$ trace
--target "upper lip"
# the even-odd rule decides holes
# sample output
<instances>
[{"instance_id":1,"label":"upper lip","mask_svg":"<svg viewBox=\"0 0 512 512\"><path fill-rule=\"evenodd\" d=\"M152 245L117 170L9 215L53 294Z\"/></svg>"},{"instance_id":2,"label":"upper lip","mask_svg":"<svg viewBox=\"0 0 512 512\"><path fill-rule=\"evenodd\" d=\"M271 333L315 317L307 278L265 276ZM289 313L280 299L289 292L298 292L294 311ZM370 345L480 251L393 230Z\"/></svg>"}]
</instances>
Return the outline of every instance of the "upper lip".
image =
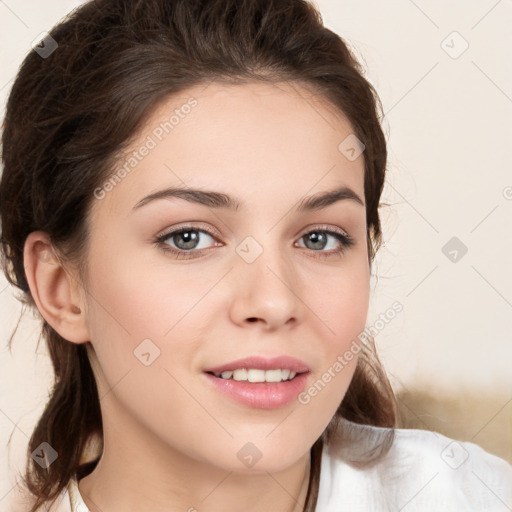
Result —
<instances>
[{"instance_id":1,"label":"upper lip","mask_svg":"<svg viewBox=\"0 0 512 512\"><path fill-rule=\"evenodd\" d=\"M264 370L283 369L288 369L297 373L302 373L310 371L310 369L306 363L298 359L288 356L281 356L269 358L258 356L252 356L229 362L222 365L205 369L205 372L215 373L219 374L225 371L233 371L237 369L260 369Z\"/></svg>"}]
</instances>

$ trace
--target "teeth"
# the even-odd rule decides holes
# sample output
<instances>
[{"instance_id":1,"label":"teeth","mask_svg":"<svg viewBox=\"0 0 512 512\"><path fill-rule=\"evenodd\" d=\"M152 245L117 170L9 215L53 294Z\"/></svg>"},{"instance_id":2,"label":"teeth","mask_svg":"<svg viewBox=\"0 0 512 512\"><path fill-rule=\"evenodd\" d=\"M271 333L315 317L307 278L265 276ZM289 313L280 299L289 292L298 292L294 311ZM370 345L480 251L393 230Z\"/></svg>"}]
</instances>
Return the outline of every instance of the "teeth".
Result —
<instances>
[{"instance_id":1,"label":"teeth","mask_svg":"<svg viewBox=\"0 0 512 512\"><path fill-rule=\"evenodd\" d=\"M245 369L238 369L233 371L233 379L238 381L247 380L248 380L248 371Z\"/></svg>"},{"instance_id":2,"label":"teeth","mask_svg":"<svg viewBox=\"0 0 512 512\"><path fill-rule=\"evenodd\" d=\"M238 381L247 381L256 383L259 382L279 382L294 379L296 372L285 369L264 370L260 369L237 369L233 371L225 371L220 374L214 374L218 377L225 379L232 379Z\"/></svg>"}]
</instances>

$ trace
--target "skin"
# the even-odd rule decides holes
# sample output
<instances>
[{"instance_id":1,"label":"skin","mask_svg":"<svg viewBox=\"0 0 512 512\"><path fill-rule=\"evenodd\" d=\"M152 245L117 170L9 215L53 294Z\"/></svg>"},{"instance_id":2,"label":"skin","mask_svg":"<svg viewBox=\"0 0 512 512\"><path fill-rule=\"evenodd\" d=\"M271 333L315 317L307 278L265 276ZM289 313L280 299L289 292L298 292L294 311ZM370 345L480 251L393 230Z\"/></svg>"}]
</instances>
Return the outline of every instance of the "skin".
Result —
<instances>
[{"instance_id":1,"label":"skin","mask_svg":"<svg viewBox=\"0 0 512 512\"><path fill-rule=\"evenodd\" d=\"M210 387L202 370L249 355L290 355L305 361L311 369L306 388L319 379L364 329L369 303L370 272L367 250L365 208L353 200L343 200L318 211L299 214L293 209L302 198L346 185L364 200L364 156L350 162L337 147L353 130L347 119L324 101L299 85L251 83L237 85L213 84L193 88L158 105L134 139L131 148L138 149L155 127L193 96L199 103L105 198L95 200L88 218L90 237L86 258L87 280L81 285L76 271L55 257L45 232L31 232L25 246L26 272L32 294L40 313L67 341L87 344L101 399L105 449L96 470L79 482L79 491L91 512L136 511L262 511L299 512L305 502L310 466L309 450L331 420L350 383L357 361L357 355L306 406L296 401L275 410L262 410L239 404ZM163 188L182 185L228 193L243 202L238 212L211 208L176 198L155 200L132 212L134 205L147 195ZM215 237L199 232L203 254L186 260L165 252L162 247L176 247L177 240L156 244L155 238L169 229L190 225L214 229ZM305 233L338 227L356 241L341 254L323 257L341 245L331 234L326 247L317 249ZM148 337L160 349L160 355L147 367L134 356L134 350ZM264 252L249 264L234 250L248 236L254 237ZM249 441L261 451L261 458L251 469L242 464L236 454Z\"/></svg>"}]
</instances>

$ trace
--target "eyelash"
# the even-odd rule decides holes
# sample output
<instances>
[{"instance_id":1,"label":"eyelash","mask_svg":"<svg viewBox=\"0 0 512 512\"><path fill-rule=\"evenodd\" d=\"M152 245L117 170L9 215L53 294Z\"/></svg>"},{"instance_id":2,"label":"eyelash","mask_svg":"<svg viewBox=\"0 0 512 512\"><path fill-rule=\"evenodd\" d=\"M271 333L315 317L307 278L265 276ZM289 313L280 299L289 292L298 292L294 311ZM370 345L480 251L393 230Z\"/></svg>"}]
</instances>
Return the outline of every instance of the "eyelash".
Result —
<instances>
[{"instance_id":1,"label":"eyelash","mask_svg":"<svg viewBox=\"0 0 512 512\"><path fill-rule=\"evenodd\" d=\"M180 249L174 249L164 242L173 236L184 232L193 231L202 232L207 234L216 240L216 233L209 229L204 227L201 228L193 226L185 226L165 233L159 236L154 240L155 244L161 248L164 252L173 254L180 259L189 259L201 257L208 249L199 250L193 249L188 251ZM350 247L355 244L355 240L349 235L342 231L338 231L331 228L329 229L323 226L319 226L314 229L302 234L299 240L313 233L322 233L334 236L340 243L340 248L327 252L310 250L318 254L313 257L326 258L342 255Z\"/></svg>"}]
</instances>

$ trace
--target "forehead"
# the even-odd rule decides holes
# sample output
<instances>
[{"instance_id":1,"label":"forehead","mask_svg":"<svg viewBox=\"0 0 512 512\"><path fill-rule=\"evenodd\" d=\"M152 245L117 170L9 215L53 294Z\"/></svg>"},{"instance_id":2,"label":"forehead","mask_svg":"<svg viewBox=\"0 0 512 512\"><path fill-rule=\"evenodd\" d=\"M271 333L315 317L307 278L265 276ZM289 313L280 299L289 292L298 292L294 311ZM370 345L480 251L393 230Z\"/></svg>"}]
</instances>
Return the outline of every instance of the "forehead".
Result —
<instances>
[{"instance_id":1,"label":"forehead","mask_svg":"<svg viewBox=\"0 0 512 512\"><path fill-rule=\"evenodd\" d=\"M143 194L148 194L163 186L185 186L222 190L238 197L250 199L254 206L264 206L259 199L270 205L274 201L298 200L303 196L343 185L349 186L364 197L363 187L364 167L363 155L355 160L347 159L340 149L340 143L353 134L353 128L345 115L311 89L295 83L275 83L252 82L236 85L213 82L195 86L165 99L153 108L121 159L117 162L113 172L124 167L123 177L106 196L104 203L110 203L111 207L131 208Z\"/></svg>"}]
</instances>

